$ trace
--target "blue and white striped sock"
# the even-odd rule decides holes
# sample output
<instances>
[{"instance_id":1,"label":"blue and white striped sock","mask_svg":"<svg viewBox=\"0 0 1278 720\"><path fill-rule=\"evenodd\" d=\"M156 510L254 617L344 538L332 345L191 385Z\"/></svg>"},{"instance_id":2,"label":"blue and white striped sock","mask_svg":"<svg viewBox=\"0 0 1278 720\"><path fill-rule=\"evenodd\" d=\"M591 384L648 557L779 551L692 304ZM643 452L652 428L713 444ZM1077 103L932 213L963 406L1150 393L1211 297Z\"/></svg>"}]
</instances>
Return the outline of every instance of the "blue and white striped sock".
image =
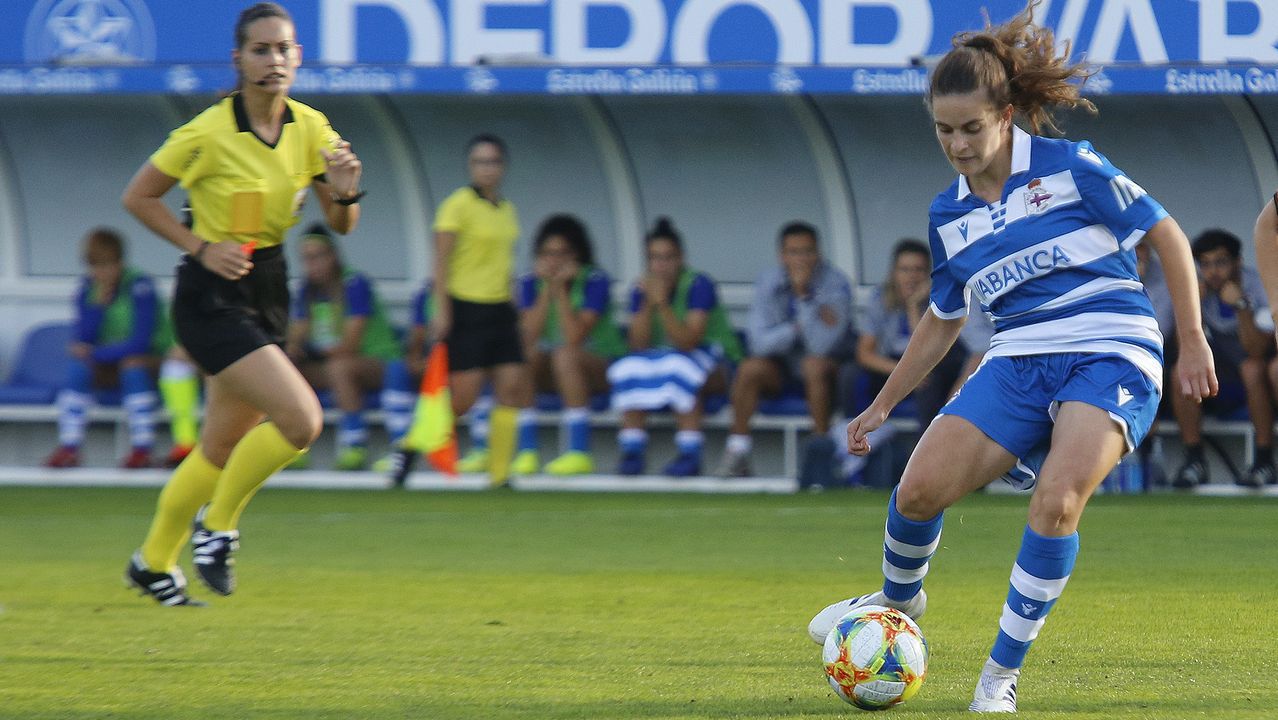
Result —
<instances>
[{"instance_id":1,"label":"blue and white striped sock","mask_svg":"<svg viewBox=\"0 0 1278 720\"><path fill-rule=\"evenodd\" d=\"M565 409L562 416L561 438L567 438L567 450L575 452L588 452L590 445L590 436L589 413L585 407L571 407Z\"/></svg>"},{"instance_id":2,"label":"blue and white striped sock","mask_svg":"<svg viewBox=\"0 0 1278 720\"><path fill-rule=\"evenodd\" d=\"M129 429L131 447L150 449L154 443L155 412L159 399L150 373L143 367L123 368L120 373L120 381L123 392L122 404L125 408Z\"/></svg>"},{"instance_id":3,"label":"blue and white striped sock","mask_svg":"<svg viewBox=\"0 0 1278 720\"><path fill-rule=\"evenodd\" d=\"M519 409L517 416L517 450L521 452L530 450L535 451L538 447L538 439L536 422L537 414L535 410L530 408Z\"/></svg>"},{"instance_id":4,"label":"blue and white striped sock","mask_svg":"<svg viewBox=\"0 0 1278 720\"><path fill-rule=\"evenodd\" d=\"M339 423L337 437L339 448L363 447L367 446L368 433L362 412L344 412L341 417Z\"/></svg>"},{"instance_id":5,"label":"blue and white striped sock","mask_svg":"<svg viewBox=\"0 0 1278 720\"><path fill-rule=\"evenodd\" d=\"M410 376L406 364L403 360L394 360L386 363L380 400L385 418L384 423L390 440L393 446L406 434L412 422L417 393L413 392Z\"/></svg>"},{"instance_id":6,"label":"blue and white striped sock","mask_svg":"<svg viewBox=\"0 0 1278 720\"><path fill-rule=\"evenodd\" d=\"M472 450L487 450L490 428L489 417L495 403L491 394L479 397L472 406L468 414L470 419L469 430Z\"/></svg>"},{"instance_id":7,"label":"blue and white striped sock","mask_svg":"<svg viewBox=\"0 0 1278 720\"><path fill-rule=\"evenodd\" d=\"M1062 537L1049 537L1038 534L1027 526L1016 563L1012 570L1010 586L1000 622L1000 630L990 656L997 663L1008 668L1020 668L1029 648L1041 629L1050 610L1061 594L1071 574L1079 548L1079 537L1077 533Z\"/></svg>"},{"instance_id":8,"label":"blue and white striped sock","mask_svg":"<svg viewBox=\"0 0 1278 720\"><path fill-rule=\"evenodd\" d=\"M79 447L84 439L87 422L87 409L92 403L91 387L93 369L84 361L73 359L69 361L66 387L59 392L56 399L56 405L59 411L58 427L59 431L59 445L66 447Z\"/></svg>"},{"instance_id":9,"label":"blue and white striped sock","mask_svg":"<svg viewBox=\"0 0 1278 720\"><path fill-rule=\"evenodd\" d=\"M618 443L623 453L632 454L643 454L646 450L648 442L648 435L645 430L636 428L622 428L618 434Z\"/></svg>"},{"instance_id":10,"label":"blue and white striped sock","mask_svg":"<svg viewBox=\"0 0 1278 720\"><path fill-rule=\"evenodd\" d=\"M894 488L890 498L885 533L883 571L885 577L883 592L890 600L905 603L919 593L923 580L928 571L930 558L936 553L943 522L943 512L926 521L915 521L907 518L898 511L896 504L897 492Z\"/></svg>"},{"instance_id":11,"label":"blue and white striped sock","mask_svg":"<svg viewBox=\"0 0 1278 720\"><path fill-rule=\"evenodd\" d=\"M700 455L704 444L704 436L702 432L690 430L682 430L675 433L675 439L676 446L680 455Z\"/></svg>"}]
</instances>

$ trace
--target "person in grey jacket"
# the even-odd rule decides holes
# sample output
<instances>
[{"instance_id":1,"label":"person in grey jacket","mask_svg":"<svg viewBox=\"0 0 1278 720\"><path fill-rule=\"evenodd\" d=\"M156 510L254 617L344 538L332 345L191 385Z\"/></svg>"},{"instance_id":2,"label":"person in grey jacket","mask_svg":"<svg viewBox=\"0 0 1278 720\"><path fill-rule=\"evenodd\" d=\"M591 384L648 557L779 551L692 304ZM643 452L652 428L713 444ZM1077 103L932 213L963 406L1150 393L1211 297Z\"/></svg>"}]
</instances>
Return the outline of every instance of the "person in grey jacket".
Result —
<instances>
[{"instance_id":1,"label":"person in grey jacket","mask_svg":"<svg viewBox=\"0 0 1278 720\"><path fill-rule=\"evenodd\" d=\"M772 397L801 386L814 426L813 442L829 442L828 433L839 361L850 358L853 346L851 327L852 292L848 278L821 258L817 228L805 222L791 222L781 229L778 242L780 264L765 271L756 279L754 297L750 308L747 333L749 356L739 365L731 389L732 425L719 475L731 478L751 475L750 456L752 444L748 426L762 396ZM804 455L805 463L820 454L810 448ZM828 447L824 456L827 465L833 449Z\"/></svg>"}]
</instances>

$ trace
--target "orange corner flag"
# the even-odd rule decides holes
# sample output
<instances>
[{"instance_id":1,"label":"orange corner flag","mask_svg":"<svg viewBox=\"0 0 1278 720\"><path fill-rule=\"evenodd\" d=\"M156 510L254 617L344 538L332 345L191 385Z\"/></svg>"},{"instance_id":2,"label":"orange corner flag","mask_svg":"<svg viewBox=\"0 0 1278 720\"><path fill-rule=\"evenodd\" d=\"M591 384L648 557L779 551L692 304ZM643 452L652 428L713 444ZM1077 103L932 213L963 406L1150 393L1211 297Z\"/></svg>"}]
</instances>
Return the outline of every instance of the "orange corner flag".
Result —
<instances>
[{"instance_id":1,"label":"orange corner flag","mask_svg":"<svg viewBox=\"0 0 1278 720\"><path fill-rule=\"evenodd\" d=\"M402 443L406 448L419 451L428 458L433 466L449 475L455 475L458 451L455 434L455 420L452 410L448 379L449 372L446 345L441 341L434 345L428 358L411 426Z\"/></svg>"}]
</instances>

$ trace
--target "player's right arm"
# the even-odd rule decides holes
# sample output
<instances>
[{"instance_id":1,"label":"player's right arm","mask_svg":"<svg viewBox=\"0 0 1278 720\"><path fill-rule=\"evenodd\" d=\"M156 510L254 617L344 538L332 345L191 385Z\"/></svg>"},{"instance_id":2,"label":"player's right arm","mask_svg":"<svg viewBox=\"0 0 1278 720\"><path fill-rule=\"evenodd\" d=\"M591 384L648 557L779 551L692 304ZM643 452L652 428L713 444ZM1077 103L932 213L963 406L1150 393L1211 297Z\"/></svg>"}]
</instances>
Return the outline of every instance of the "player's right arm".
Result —
<instances>
[{"instance_id":1,"label":"player's right arm","mask_svg":"<svg viewBox=\"0 0 1278 720\"><path fill-rule=\"evenodd\" d=\"M941 360L955 343L966 319L965 315L952 319L943 319L930 310L925 312L914 332L902 357L890 374L883 388L868 408L849 423L847 429L849 452L856 455L869 454L870 446L866 439L867 434L883 425L892 409L914 390Z\"/></svg>"}]
</instances>

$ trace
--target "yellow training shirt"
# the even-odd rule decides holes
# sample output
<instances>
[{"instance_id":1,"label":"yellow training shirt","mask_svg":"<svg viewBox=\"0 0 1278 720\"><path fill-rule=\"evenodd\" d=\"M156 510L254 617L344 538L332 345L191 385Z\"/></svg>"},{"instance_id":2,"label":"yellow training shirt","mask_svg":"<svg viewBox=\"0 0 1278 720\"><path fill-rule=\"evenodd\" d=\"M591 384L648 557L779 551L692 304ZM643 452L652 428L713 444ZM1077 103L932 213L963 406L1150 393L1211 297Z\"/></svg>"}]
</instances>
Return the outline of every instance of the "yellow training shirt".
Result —
<instances>
[{"instance_id":1,"label":"yellow training shirt","mask_svg":"<svg viewBox=\"0 0 1278 720\"><path fill-rule=\"evenodd\" d=\"M485 303L507 302L511 300L511 278L514 250L519 233L517 213L514 204L504 198L497 205L482 197L477 190L469 186L456 190L437 209L434 231L455 233L456 237L449 263L447 289L449 295L465 301Z\"/></svg>"},{"instance_id":2,"label":"yellow training shirt","mask_svg":"<svg viewBox=\"0 0 1278 720\"><path fill-rule=\"evenodd\" d=\"M241 243L255 241L258 248L282 244L286 231L299 220L307 191L314 179L326 171L321 149L334 150L339 137L322 113L293 99L286 99L282 132L274 147L266 143L253 132L238 92L212 106L186 124L171 132L165 143L150 157L150 162L163 173L177 179L187 191L194 220L193 233L210 242L229 240Z\"/></svg>"}]
</instances>

